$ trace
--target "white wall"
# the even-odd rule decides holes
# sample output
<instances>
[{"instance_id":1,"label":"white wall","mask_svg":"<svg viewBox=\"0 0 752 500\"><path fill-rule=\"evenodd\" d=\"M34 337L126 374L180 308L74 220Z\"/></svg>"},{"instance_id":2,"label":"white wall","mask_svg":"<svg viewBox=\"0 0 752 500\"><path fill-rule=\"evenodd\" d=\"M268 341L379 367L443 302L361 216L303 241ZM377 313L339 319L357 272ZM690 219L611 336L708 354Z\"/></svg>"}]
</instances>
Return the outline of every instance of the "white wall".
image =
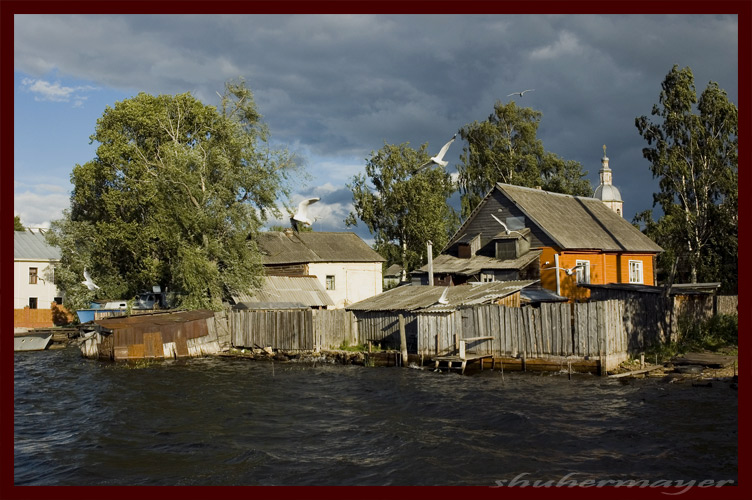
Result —
<instances>
[{"instance_id":1,"label":"white wall","mask_svg":"<svg viewBox=\"0 0 752 500\"><path fill-rule=\"evenodd\" d=\"M22 261L16 260L14 263L14 309L21 309L29 305L29 297L37 297L37 309L50 309L50 305L54 300L55 297L61 296L55 284L51 282L52 274L51 263L48 261ZM37 267L37 284L29 284L29 268Z\"/></svg>"},{"instance_id":2,"label":"white wall","mask_svg":"<svg viewBox=\"0 0 752 500\"><path fill-rule=\"evenodd\" d=\"M331 275L335 277L335 289L327 291L335 304L335 308L341 308L383 292L382 265L379 261L374 263L312 263L308 265L310 275L315 275L326 289L326 276Z\"/></svg>"}]
</instances>

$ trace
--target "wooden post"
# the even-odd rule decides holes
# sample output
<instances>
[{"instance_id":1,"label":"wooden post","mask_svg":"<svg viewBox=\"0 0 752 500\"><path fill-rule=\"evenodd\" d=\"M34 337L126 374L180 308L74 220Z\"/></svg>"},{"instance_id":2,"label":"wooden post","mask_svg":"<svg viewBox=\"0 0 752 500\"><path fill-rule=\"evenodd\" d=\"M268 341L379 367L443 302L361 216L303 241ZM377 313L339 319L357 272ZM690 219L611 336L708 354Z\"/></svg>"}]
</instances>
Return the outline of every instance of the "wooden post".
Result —
<instances>
[{"instance_id":1,"label":"wooden post","mask_svg":"<svg viewBox=\"0 0 752 500\"><path fill-rule=\"evenodd\" d=\"M406 366L408 358L405 325L405 320L403 314L399 314L398 319L399 317L400 342L401 346L402 366Z\"/></svg>"},{"instance_id":2,"label":"wooden post","mask_svg":"<svg viewBox=\"0 0 752 500\"><path fill-rule=\"evenodd\" d=\"M427 243L427 251L428 273L428 286L434 286L433 268L432 253L432 242L429 240Z\"/></svg>"},{"instance_id":3,"label":"wooden post","mask_svg":"<svg viewBox=\"0 0 752 500\"><path fill-rule=\"evenodd\" d=\"M521 367L523 372L527 371L526 370L526 353L524 349L522 353L522 358Z\"/></svg>"},{"instance_id":4,"label":"wooden post","mask_svg":"<svg viewBox=\"0 0 752 500\"><path fill-rule=\"evenodd\" d=\"M641 353L640 356L640 367L642 370L645 366L645 362L644 357L645 357L644 353Z\"/></svg>"}]
</instances>

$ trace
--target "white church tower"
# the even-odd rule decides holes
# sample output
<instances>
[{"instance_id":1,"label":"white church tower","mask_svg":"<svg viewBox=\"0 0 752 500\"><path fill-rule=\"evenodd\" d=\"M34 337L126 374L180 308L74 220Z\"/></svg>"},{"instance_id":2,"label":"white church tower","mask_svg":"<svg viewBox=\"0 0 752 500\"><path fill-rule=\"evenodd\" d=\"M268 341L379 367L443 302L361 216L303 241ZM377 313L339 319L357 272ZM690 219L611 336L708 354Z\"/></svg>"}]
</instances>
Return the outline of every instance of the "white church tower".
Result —
<instances>
[{"instance_id":1,"label":"white church tower","mask_svg":"<svg viewBox=\"0 0 752 500\"><path fill-rule=\"evenodd\" d=\"M601 160L602 166L600 172L600 184L594 191L593 197L600 200L619 215L623 217L623 202L619 190L612 183L612 172L609 166L609 159L606 155L606 147L604 144L603 148L604 154Z\"/></svg>"}]
</instances>

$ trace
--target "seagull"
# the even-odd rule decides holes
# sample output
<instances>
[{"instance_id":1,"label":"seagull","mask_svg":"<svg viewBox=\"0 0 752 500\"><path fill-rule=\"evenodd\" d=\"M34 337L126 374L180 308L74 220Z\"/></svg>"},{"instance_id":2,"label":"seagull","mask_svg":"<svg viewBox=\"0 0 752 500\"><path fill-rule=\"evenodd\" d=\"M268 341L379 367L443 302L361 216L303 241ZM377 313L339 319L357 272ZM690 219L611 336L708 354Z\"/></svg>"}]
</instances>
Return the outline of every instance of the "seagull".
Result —
<instances>
[{"instance_id":1,"label":"seagull","mask_svg":"<svg viewBox=\"0 0 752 500\"><path fill-rule=\"evenodd\" d=\"M579 264L569 268L558 268L558 269L563 271L569 276L573 275L575 272L577 268L586 267L587 267L587 264ZM545 269L556 269L556 267L549 267L547 268L542 268Z\"/></svg>"},{"instance_id":2,"label":"seagull","mask_svg":"<svg viewBox=\"0 0 752 500\"><path fill-rule=\"evenodd\" d=\"M81 282L83 284L90 290L92 291L96 289L97 289L101 288L93 282L87 270L85 269L84 268L84 273L85 281Z\"/></svg>"},{"instance_id":3,"label":"seagull","mask_svg":"<svg viewBox=\"0 0 752 500\"><path fill-rule=\"evenodd\" d=\"M446 287L443 292L441 296L438 300L438 303L443 305L447 305L449 302L447 298L449 287Z\"/></svg>"},{"instance_id":4,"label":"seagull","mask_svg":"<svg viewBox=\"0 0 752 500\"><path fill-rule=\"evenodd\" d=\"M520 232L515 230L509 230L505 223L503 222L493 214L490 215L497 221L497 222L503 226L506 235L510 235L512 233L516 233L523 237L523 238L527 240L527 237Z\"/></svg>"},{"instance_id":5,"label":"seagull","mask_svg":"<svg viewBox=\"0 0 752 500\"><path fill-rule=\"evenodd\" d=\"M433 157L427 162L422 165L416 169L414 173L417 173L429 165L433 164L437 164L443 167L447 167L448 161L442 160L452 142L455 140L457 134L455 133L451 140L446 143L441 149L437 155Z\"/></svg>"},{"instance_id":6,"label":"seagull","mask_svg":"<svg viewBox=\"0 0 752 500\"><path fill-rule=\"evenodd\" d=\"M299 203L297 211L290 219L292 224L295 231L299 231L298 230L300 224L307 225L312 225L313 221L309 217L307 212L308 206L320 200L321 198L317 197L304 200Z\"/></svg>"},{"instance_id":7,"label":"seagull","mask_svg":"<svg viewBox=\"0 0 752 500\"><path fill-rule=\"evenodd\" d=\"M507 95L507 97L515 95L519 95L521 98L525 92L533 91L536 89L528 89L520 92L514 92L510 94Z\"/></svg>"}]
</instances>

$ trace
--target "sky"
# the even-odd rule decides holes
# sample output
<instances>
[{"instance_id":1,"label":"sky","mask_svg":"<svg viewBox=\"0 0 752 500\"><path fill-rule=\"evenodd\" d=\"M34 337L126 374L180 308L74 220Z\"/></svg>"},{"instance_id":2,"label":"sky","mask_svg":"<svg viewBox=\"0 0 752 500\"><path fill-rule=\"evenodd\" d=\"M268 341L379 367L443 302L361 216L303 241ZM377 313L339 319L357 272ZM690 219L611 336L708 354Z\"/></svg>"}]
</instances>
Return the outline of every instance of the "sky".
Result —
<instances>
[{"instance_id":1,"label":"sky","mask_svg":"<svg viewBox=\"0 0 752 500\"><path fill-rule=\"evenodd\" d=\"M714 80L738 106L738 24L736 15L506 15L267 15L76 15L16 14L14 24L14 212L27 227L47 227L69 206L71 169L96 157L96 145L88 140L105 108L139 93L164 94L190 92L207 105L217 105L226 81L243 78L251 89L275 145L287 147L301 158L306 175L295 181L291 205L314 195L322 200L310 207L315 231L354 231L369 243L374 240L363 223L348 229L343 222L352 208L352 194L345 185L363 171L367 158L386 144L408 143L417 150L424 142L433 156L462 126L488 118L497 99L542 112L538 135L546 150L582 164L594 189L598 184L602 146L606 144L614 184L621 190L626 220L651 207L658 184L641 152L647 145L635 126L635 118L649 114L658 101L663 79L675 64L692 70L698 95ZM454 172L465 143L458 137L446 154L448 172ZM507 94L533 88L521 97ZM269 224L290 224L286 219ZM450 201L459 209L457 196Z\"/></svg>"}]
</instances>

